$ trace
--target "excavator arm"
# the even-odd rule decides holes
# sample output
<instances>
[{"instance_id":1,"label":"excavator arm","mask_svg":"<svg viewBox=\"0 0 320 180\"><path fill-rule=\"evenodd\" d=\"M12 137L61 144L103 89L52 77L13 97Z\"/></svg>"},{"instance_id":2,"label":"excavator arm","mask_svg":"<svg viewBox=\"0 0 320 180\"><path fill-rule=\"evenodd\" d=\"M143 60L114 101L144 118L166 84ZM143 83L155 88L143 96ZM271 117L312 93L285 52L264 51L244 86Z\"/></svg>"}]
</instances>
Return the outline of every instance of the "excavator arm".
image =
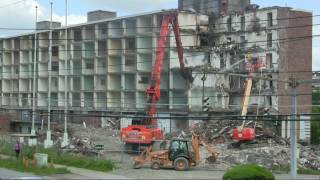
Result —
<instances>
[{"instance_id":1,"label":"excavator arm","mask_svg":"<svg viewBox=\"0 0 320 180\"><path fill-rule=\"evenodd\" d=\"M165 54L165 46L167 41L167 37L169 33L169 25L171 24L173 28L174 33L176 42L177 50L180 66L181 75L186 79L192 82L193 80L192 76L189 72L185 67L183 53L183 49L181 40L180 33L178 18L176 13L168 13L163 16L162 23L160 29L160 33L156 49L156 57L155 62L152 69L152 74L150 83L146 90L147 102L146 113L148 122L145 124L149 124L155 127L157 123L155 118L152 118L156 112L156 104L160 99L160 88L161 74L163 67L163 62Z\"/></svg>"}]
</instances>

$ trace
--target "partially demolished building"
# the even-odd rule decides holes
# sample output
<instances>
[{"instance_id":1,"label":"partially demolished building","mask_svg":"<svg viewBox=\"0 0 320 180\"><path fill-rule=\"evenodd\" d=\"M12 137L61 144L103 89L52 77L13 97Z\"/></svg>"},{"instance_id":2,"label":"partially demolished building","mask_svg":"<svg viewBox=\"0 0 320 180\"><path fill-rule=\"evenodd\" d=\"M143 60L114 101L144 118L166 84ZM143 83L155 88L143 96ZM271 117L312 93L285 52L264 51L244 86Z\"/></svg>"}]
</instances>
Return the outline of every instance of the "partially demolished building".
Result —
<instances>
[{"instance_id":1,"label":"partially demolished building","mask_svg":"<svg viewBox=\"0 0 320 180\"><path fill-rule=\"evenodd\" d=\"M155 57L155 49L162 15L167 11L161 11L124 17L116 17L116 13L103 11L88 12L88 22L83 24L68 26L68 50L65 50L65 27L61 27L59 23L54 23L54 28L52 32L52 62L49 62L49 39L50 33L48 23L44 22L40 23L37 32L37 48L34 43L35 33L31 33L0 39L1 107L8 109L18 109L17 119L30 122L30 115L32 104L32 96L34 48L37 49L37 67L36 94L37 110L45 112L50 102L54 114L52 121L63 121L64 101L68 102L69 113L82 114L82 117L69 117L70 120L106 119L106 114L121 112L128 114L132 114L137 111L143 111L146 104L145 90L150 79L152 63ZM195 81L191 83L183 79L179 72L179 66L173 32L168 39L161 86L161 100L158 107L161 116L170 118L171 114L187 112L203 112L203 98L207 96L209 104L207 114L234 112L239 112L249 57L255 57L262 66L253 72L257 76L279 79L289 79L292 75L298 79L311 79L312 51L312 13L302 10L296 10L286 7L273 7L259 9L257 5L250 4L249 0L240 1L236 0L179 0L178 14L186 66L192 70ZM267 108L273 113L280 114L290 114L290 100L288 84L264 80L254 79L250 101L250 105ZM298 106L298 113L311 113L311 85L302 85L299 89ZM177 127L188 125L188 121L168 121L164 119L159 121L160 126L169 131ZM300 125L307 133L310 125L308 121L302 121ZM46 119L46 115L37 113L37 120ZM122 120L122 126L126 126L131 120ZM65 74L68 76L67 88L65 85ZM65 97L64 93L66 87L69 96ZM243 75L241 76L230 75L230 73ZM285 127L282 135L286 134ZM47 93L50 87L51 94ZM65 70L65 62L68 66Z\"/></svg>"}]
</instances>

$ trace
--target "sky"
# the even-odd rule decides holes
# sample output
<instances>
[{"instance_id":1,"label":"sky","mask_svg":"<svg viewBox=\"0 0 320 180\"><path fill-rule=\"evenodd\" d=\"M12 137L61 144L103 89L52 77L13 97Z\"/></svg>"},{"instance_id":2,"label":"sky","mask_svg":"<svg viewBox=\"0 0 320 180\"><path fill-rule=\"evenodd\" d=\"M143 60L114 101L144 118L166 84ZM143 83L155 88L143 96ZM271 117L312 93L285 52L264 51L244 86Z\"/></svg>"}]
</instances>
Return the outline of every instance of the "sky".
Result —
<instances>
[{"instance_id":1,"label":"sky","mask_svg":"<svg viewBox=\"0 0 320 180\"><path fill-rule=\"evenodd\" d=\"M49 20L50 14L50 2L53 2L53 19L62 22L64 25L65 5L65 0L1 0L0 3L0 37L4 37L27 32L24 30L3 30L2 28L27 28L31 29L35 27L35 6L38 5L38 20ZM99 9L104 10L116 11L120 17L121 16L164 9L177 8L177 4L178 0L68 0L68 24L77 24L86 22L86 12ZM320 15L320 0L251 0L251 3L260 5L260 7L275 6L287 6L299 9L304 9L313 12L314 15ZM320 38L318 37L313 39L313 70L320 70ZM313 33L315 35L320 35L320 26L314 26ZM320 17L315 17L313 20L313 24L320 24Z\"/></svg>"}]
</instances>

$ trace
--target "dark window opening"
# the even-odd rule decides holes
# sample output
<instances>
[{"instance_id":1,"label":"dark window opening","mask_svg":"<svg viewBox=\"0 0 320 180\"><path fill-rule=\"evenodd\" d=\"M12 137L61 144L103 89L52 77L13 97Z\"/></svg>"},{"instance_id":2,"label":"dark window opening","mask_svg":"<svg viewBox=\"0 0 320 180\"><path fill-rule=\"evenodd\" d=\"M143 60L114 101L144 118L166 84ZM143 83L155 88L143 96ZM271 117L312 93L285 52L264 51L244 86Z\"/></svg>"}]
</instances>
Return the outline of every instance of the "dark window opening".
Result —
<instances>
[{"instance_id":1,"label":"dark window opening","mask_svg":"<svg viewBox=\"0 0 320 180\"><path fill-rule=\"evenodd\" d=\"M101 85L105 85L106 84L106 80L105 79L101 79L101 83L100 81Z\"/></svg>"},{"instance_id":2,"label":"dark window opening","mask_svg":"<svg viewBox=\"0 0 320 180\"><path fill-rule=\"evenodd\" d=\"M127 44L127 49L130 50L135 50L136 46L136 44L135 39L128 39Z\"/></svg>"},{"instance_id":3,"label":"dark window opening","mask_svg":"<svg viewBox=\"0 0 320 180\"><path fill-rule=\"evenodd\" d=\"M86 63L86 69L93 69L94 68L94 64L92 63Z\"/></svg>"},{"instance_id":4,"label":"dark window opening","mask_svg":"<svg viewBox=\"0 0 320 180\"><path fill-rule=\"evenodd\" d=\"M134 66L135 62L134 64L134 60L126 60L125 62L125 66Z\"/></svg>"},{"instance_id":5,"label":"dark window opening","mask_svg":"<svg viewBox=\"0 0 320 180\"><path fill-rule=\"evenodd\" d=\"M58 56L59 54L59 47L57 46L53 46L52 49L52 56Z\"/></svg>"},{"instance_id":6,"label":"dark window opening","mask_svg":"<svg viewBox=\"0 0 320 180\"><path fill-rule=\"evenodd\" d=\"M59 65L57 64L52 64L52 68L51 66L52 69L51 70L55 72L57 72L59 69Z\"/></svg>"},{"instance_id":7,"label":"dark window opening","mask_svg":"<svg viewBox=\"0 0 320 180\"><path fill-rule=\"evenodd\" d=\"M268 68L273 68L273 62L272 53L268 53L266 56L266 64Z\"/></svg>"},{"instance_id":8,"label":"dark window opening","mask_svg":"<svg viewBox=\"0 0 320 180\"><path fill-rule=\"evenodd\" d=\"M241 31L245 31L245 17L243 17L245 16L241 17Z\"/></svg>"},{"instance_id":9,"label":"dark window opening","mask_svg":"<svg viewBox=\"0 0 320 180\"><path fill-rule=\"evenodd\" d=\"M230 16L227 20L227 31L230 32L232 31L232 20Z\"/></svg>"},{"instance_id":10,"label":"dark window opening","mask_svg":"<svg viewBox=\"0 0 320 180\"><path fill-rule=\"evenodd\" d=\"M81 30L77 30L75 31L74 32L74 41L81 41L82 39L82 34Z\"/></svg>"},{"instance_id":11,"label":"dark window opening","mask_svg":"<svg viewBox=\"0 0 320 180\"><path fill-rule=\"evenodd\" d=\"M226 64L224 58L224 54L221 53L220 56L220 68L223 69L225 68Z\"/></svg>"},{"instance_id":12,"label":"dark window opening","mask_svg":"<svg viewBox=\"0 0 320 180\"><path fill-rule=\"evenodd\" d=\"M268 27L272 27L273 25L273 14L272 13L268 13L267 17L268 15Z\"/></svg>"},{"instance_id":13,"label":"dark window opening","mask_svg":"<svg viewBox=\"0 0 320 180\"><path fill-rule=\"evenodd\" d=\"M142 84L148 84L149 82L149 77L144 77L143 75L140 79L139 83Z\"/></svg>"},{"instance_id":14,"label":"dark window opening","mask_svg":"<svg viewBox=\"0 0 320 180\"><path fill-rule=\"evenodd\" d=\"M272 33L268 33L267 36L267 45L268 47L272 47L272 40L273 42L272 37Z\"/></svg>"},{"instance_id":15,"label":"dark window opening","mask_svg":"<svg viewBox=\"0 0 320 180\"><path fill-rule=\"evenodd\" d=\"M245 36L240 36L240 47L243 47L241 48L245 47L246 39L245 41Z\"/></svg>"}]
</instances>

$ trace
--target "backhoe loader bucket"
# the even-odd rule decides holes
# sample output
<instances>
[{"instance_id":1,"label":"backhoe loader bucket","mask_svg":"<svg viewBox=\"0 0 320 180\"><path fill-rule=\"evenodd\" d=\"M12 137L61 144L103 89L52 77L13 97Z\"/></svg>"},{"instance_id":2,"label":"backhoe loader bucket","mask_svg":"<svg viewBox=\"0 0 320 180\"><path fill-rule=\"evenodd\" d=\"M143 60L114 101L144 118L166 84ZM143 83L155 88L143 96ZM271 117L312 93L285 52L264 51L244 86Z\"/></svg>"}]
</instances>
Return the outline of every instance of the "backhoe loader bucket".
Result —
<instances>
[{"instance_id":1,"label":"backhoe loader bucket","mask_svg":"<svg viewBox=\"0 0 320 180\"><path fill-rule=\"evenodd\" d=\"M134 163L133 164L133 168L136 169L140 169L143 165L145 162L150 161L151 161L151 152L152 148L151 146L146 148L144 148L146 149L142 151L139 156L135 156L132 158Z\"/></svg>"}]
</instances>

